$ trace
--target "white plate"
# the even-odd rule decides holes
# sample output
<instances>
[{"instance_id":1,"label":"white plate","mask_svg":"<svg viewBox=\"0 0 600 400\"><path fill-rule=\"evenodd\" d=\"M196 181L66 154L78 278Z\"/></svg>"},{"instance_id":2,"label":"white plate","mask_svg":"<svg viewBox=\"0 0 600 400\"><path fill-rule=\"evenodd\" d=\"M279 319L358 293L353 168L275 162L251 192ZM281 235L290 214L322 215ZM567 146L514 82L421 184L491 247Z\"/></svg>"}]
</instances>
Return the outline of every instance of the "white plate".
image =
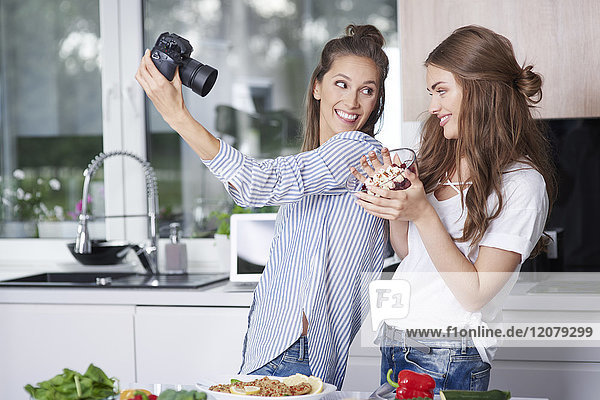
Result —
<instances>
[{"instance_id":1,"label":"white plate","mask_svg":"<svg viewBox=\"0 0 600 400\"><path fill-rule=\"evenodd\" d=\"M229 393L217 392L209 390L203 386L197 386L208 394L219 400L273 400L281 398L287 400L316 400L329 393L336 391L336 386L323 382L323 391L319 393L310 395L288 396L274 397L247 395L240 395ZM241 381L248 382L265 377L261 375L237 375L222 379L215 383L224 384L229 383L231 379L237 379ZM270 376L268 378L281 380L283 378Z\"/></svg>"}]
</instances>

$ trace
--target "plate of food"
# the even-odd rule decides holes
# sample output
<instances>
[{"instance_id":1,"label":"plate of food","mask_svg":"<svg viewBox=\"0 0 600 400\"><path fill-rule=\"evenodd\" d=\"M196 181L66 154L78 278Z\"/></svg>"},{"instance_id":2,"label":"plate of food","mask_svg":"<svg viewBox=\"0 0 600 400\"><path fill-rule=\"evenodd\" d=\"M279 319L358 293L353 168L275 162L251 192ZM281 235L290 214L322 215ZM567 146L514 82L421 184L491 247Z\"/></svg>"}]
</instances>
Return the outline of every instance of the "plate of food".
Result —
<instances>
[{"instance_id":1,"label":"plate of food","mask_svg":"<svg viewBox=\"0 0 600 400\"><path fill-rule=\"evenodd\" d=\"M279 377L255 375L240 375L227 379L220 379L217 383L209 385L203 384L196 385L201 389L206 390L208 394L219 400L241 400L242 397L252 400L270 399L271 400L275 397L285 397L286 400L314 400L323 396L336 390L335 386L324 382L320 379L314 376L308 376L300 374L296 374L286 377Z\"/></svg>"},{"instance_id":2,"label":"plate of food","mask_svg":"<svg viewBox=\"0 0 600 400\"><path fill-rule=\"evenodd\" d=\"M366 176L358 172L355 174L350 174L346 182L346 189L351 192L357 192L359 191L374 194L368 190L369 185L390 190L404 190L410 186L410 181L404 177L403 173L408 169L415 172L416 154L411 148L400 148L398 149L389 150L390 156L389 160L382 159L381 155L378 155L378 163L376 159L371 164L372 172L371 176Z\"/></svg>"}]
</instances>

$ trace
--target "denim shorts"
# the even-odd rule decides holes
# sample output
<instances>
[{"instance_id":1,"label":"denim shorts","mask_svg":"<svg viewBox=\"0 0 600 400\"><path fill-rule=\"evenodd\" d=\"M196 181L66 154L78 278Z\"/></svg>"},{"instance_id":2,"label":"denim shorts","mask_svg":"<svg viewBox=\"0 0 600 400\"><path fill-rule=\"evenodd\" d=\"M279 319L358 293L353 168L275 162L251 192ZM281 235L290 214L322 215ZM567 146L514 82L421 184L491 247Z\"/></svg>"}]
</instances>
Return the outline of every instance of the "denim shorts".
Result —
<instances>
[{"instance_id":1,"label":"denim shorts","mask_svg":"<svg viewBox=\"0 0 600 400\"><path fill-rule=\"evenodd\" d=\"M309 364L308 349L308 341L306 336L302 336L296 341L290 347L281 354L263 366L250 373L252 375L283 376L282 377L293 375L297 373L303 374L308 376L312 375Z\"/></svg>"},{"instance_id":2,"label":"denim shorts","mask_svg":"<svg viewBox=\"0 0 600 400\"><path fill-rule=\"evenodd\" d=\"M409 370L419 373L425 373L431 376L436 382L435 394L439 394L439 390L460 390L483 391L487 390L489 383L491 366L482 360L471 340L419 340L391 341L387 338L383 338L380 343L382 356L381 365L381 384L385 383L388 370L393 369L392 377L394 381L401 370Z\"/></svg>"}]
</instances>

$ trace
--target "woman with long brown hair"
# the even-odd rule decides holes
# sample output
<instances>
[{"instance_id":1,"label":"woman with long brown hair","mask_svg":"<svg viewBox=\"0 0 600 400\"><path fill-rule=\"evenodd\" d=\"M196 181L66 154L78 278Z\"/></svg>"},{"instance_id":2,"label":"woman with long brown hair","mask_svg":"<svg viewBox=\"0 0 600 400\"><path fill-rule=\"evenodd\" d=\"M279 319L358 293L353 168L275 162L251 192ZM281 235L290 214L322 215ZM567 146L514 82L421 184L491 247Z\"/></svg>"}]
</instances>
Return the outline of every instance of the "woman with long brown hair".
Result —
<instances>
[{"instance_id":1,"label":"woman with long brown hair","mask_svg":"<svg viewBox=\"0 0 600 400\"><path fill-rule=\"evenodd\" d=\"M541 98L542 78L529 66L519 66L509 40L491 30L477 26L466 26L456 30L430 53L425 63L427 70L427 89L431 96L429 115L422 128L417 170L403 173L412 184L408 189L399 191L370 188L377 196L359 192L357 202L371 214L390 220L391 243L402 260L393 278L407 280L411 287L409 312L406 318L385 321L379 335L382 357L382 383L389 368L396 374L403 368L430 374L436 381L436 392L445 389L487 390L492 358L498 343L495 337L478 337L474 328L488 328L499 320L502 304L515 282L522 263L543 246L543 230L555 193L555 178L547 141L540 125L532 116L531 109ZM369 174L382 165L372 151L361 159L361 166ZM389 152L383 149L383 165L391 163Z\"/></svg>"},{"instance_id":2,"label":"woman with long brown hair","mask_svg":"<svg viewBox=\"0 0 600 400\"><path fill-rule=\"evenodd\" d=\"M383 220L368 214L354 203L354 197L344 189L349 166L358 164L360 155L372 150L381 150L381 145L373 136L384 106L384 84L388 71L388 59L383 49L384 39L379 30L372 25L348 25L344 36L329 41L325 46L307 89L304 148L300 154L259 161L243 154L211 134L191 116L183 101L181 82L178 72L170 83L154 66L148 51L143 57L136 78L167 123L181 135L226 188L237 204L244 207L253 206L280 205L268 261L254 294L244 346L241 373L282 376L298 373L315 376L340 388L345 375L349 347L366 314L368 304L364 277L380 273L383 266L383 249L387 239Z\"/></svg>"}]
</instances>

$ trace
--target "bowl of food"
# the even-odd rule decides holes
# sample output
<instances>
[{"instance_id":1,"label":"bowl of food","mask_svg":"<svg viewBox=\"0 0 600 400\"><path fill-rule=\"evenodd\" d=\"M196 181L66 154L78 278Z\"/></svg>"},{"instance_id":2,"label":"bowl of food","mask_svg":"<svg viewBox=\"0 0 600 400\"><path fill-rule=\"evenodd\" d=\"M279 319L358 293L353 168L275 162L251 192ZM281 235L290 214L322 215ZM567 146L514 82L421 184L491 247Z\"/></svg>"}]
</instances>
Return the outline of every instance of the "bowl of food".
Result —
<instances>
[{"instance_id":1,"label":"bowl of food","mask_svg":"<svg viewBox=\"0 0 600 400\"><path fill-rule=\"evenodd\" d=\"M390 156L390 160L385 160L380 154L377 156L378 160L371 162L371 173L367 175L358 171L354 174L350 174L346 182L346 189L351 192L357 192L359 191L374 194L368 190L369 185L390 190L403 190L410 187L410 181L404 176L405 170L416 171L416 154L411 148L399 148L397 149L389 150Z\"/></svg>"},{"instance_id":2,"label":"bowl of food","mask_svg":"<svg viewBox=\"0 0 600 400\"><path fill-rule=\"evenodd\" d=\"M239 375L229 379L225 378L216 380L217 383L209 385L203 384L197 386L204 389L218 400L240 400L240 396L247 396L249 400L273 400L274 397L285 397L286 400L315 400L323 396L336 390L335 386L324 382L317 377L298 374L285 377L278 377L255 375Z\"/></svg>"},{"instance_id":3,"label":"bowl of food","mask_svg":"<svg viewBox=\"0 0 600 400\"><path fill-rule=\"evenodd\" d=\"M87 265L112 265L122 263L129 250L133 247L129 243L118 241L113 241L91 240L91 253L79 253L75 252L75 243L68 243L67 246L74 258L82 264Z\"/></svg>"}]
</instances>

